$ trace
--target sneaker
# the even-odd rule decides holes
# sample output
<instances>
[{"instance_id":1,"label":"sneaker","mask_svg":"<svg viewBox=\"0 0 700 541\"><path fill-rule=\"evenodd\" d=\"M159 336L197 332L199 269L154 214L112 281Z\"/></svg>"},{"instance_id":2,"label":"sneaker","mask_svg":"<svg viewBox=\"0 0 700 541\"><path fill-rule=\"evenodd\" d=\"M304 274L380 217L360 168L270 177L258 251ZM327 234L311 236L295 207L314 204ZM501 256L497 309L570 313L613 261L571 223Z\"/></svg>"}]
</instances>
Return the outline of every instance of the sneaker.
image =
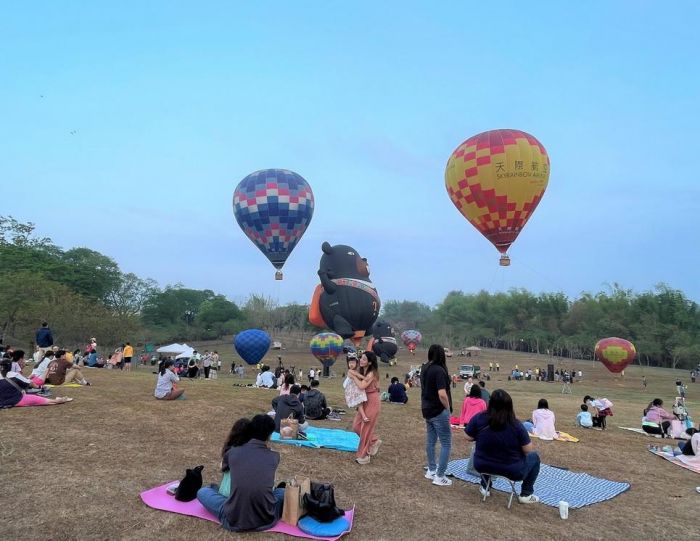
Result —
<instances>
[{"instance_id":1,"label":"sneaker","mask_svg":"<svg viewBox=\"0 0 700 541\"><path fill-rule=\"evenodd\" d=\"M487 497L491 496L490 495L490 491L480 485L479 488L479 490L482 496Z\"/></svg>"},{"instance_id":2,"label":"sneaker","mask_svg":"<svg viewBox=\"0 0 700 541\"><path fill-rule=\"evenodd\" d=\"M452 480L444 476L439 476L435 475L435 476L432 483L433 485L442 486L451 486L452 484Z\"/></svg>"},{"instance_id":3,"label":"sneaker","mask_svg":"<svg viewBox=\"0 0 700 541\"><path fill-rule=\"evenodd\" d=\"M539 497L533 494L532 494L528 496L519 496L518 499L519 503L524 504L538 503L540 501Z\"/></svg>"},{"instance_id":4,"label":"sneaker","mask_svg":"<svg viewBox=\"0 0 700 541\"><path fill-rule=\"evenodd\" d=\"M434 479L436 474L436 470L433 470L427 469L424 476L427 479L433 480Z\"/></svg>"},{"instance_id":5,"label":"sneaker","mask_svg":"<svg viewBox=\"0 0 700 541\"><path fill-rule=\"evenodd\" d=\"M359 458L359 457L355 459L356 462L361 465L365 465L369 464L371 459L369 455L366 456L361 458Z\"/></svg>"},{"instance_id":6,"label":"sneaker","mask_svg":"<svg viewBox=\"0 0 700 541\"><path fill-rule=\"evenodd\" d=\"M376 456L379 450L382 443L382 439L379 439L370 447L369 451L369 455L372 456Z\"/></svg>"}]
</instances>

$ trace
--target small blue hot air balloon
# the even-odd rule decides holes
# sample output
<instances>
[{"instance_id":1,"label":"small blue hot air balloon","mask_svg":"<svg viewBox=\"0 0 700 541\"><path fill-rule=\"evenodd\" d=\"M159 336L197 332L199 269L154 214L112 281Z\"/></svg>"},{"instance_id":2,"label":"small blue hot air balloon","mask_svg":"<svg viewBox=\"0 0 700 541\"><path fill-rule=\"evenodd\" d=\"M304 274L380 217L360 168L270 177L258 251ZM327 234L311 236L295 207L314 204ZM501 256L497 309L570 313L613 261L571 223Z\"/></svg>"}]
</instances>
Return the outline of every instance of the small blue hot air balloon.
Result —
<instances>
[{"instance_id":1,"label":"small blue hot air balloon","mask_svg":"<svg viewBox=\"0 0 700 541\"><path fill-rule=\"evenodd\" d=\"M244 361L250 365L255 365L261 361L269 349L271 342L270 336L264 331L257 329L248 329L237 334L234 340L234 346L237 352Z\"/></svg>"},{"instance_id":2,"label":"small blue hot air balloon","mask_svg":"<svg viewBox=\"0 0 700 541\"><path fill-rule=\"evenodd\" d=\"M314 197L310 186L305 179L292 171L280 169L266 169L252 173L244 178L235 189L233 197L233 211L238 224L251 241L260 249L277 270L275 277L278 281L282 279L282 268L292 251L303 235L312 219L314 208Z\"/></svg>"}]
</instances>

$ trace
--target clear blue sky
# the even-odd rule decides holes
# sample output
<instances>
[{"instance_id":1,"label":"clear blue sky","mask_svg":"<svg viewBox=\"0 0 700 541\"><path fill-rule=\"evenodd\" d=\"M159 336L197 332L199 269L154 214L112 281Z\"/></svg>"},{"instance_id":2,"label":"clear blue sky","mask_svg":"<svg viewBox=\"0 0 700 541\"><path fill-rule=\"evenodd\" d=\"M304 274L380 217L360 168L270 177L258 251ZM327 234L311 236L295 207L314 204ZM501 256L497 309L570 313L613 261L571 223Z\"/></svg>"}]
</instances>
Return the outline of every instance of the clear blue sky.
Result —
<instances>
[{"instance_id":1,"label":"clear blue sky","mask_svg":"<svg viewBox=\"0 0 700 541\"><path fill-rule=\"evenodd\" d=\"M435 305L451 290L527 288L533 291L595 292L614 282L641 292L663 281L700 301L698 242L700 199L697 150L700 109L700 46L696 36L700 5L696 2L632 2L238 2L19 2L4 6L0 22L0 178L3 213L35 224L62 247L87 246L113 257L123 269L158 281L214 290L241 302L249 293L263 293L283 301L310 301L323 241L353 245L370 262L373 280L383 299L416 299ZM516 128L534 134L550 152L552 175L544 199L511 251L512 267L499 269L497 252L455 209L444 189L444 166L453 149L471 135L494 128ZM283 283L273 281L274 269L239 229L232 215L231 196L239 180L260 168L288 168L304 176L313 187L317 207L311 226L287 263Z\"/></svg>"}]
</instances>

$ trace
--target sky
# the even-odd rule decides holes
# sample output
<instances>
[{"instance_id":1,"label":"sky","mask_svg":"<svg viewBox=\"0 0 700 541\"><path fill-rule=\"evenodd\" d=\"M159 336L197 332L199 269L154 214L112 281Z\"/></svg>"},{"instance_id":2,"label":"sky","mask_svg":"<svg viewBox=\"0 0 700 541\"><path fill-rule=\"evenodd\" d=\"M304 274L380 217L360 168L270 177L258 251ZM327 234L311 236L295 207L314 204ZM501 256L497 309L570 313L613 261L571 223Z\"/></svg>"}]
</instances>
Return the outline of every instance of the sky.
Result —
<instances>
[{"instance_id":1,"label":"sky","mask_svg":"<svg viewBox=\"0 0 700 541\"><path fill-rule=\"evenodd\" d=\"M0 214L36 223L38 233L66 249L83 245L114 258L122 270L166 284L213 290L241 303L254 292L281 302L309 303L316 282L322 242L351 245L369 261L372 279L383 300L419 300L434 307L451 291L559 290L574 298L582 292L608 291L613 283L641 293L663 282L700 302L697 213L700 209L697 144L700 112L700 47L696 28L700 4L691 0L662 5L652 1L535 2L370 2L312 1L202 2L18 2L4 5L0 19ZM444 169L451 152L471 135L497 128L516 128L532 134L548 149L552 171L543 200L510 251L511 267L499 268L497 250L460 215L445 192ZM241 232L233 217L231 199L237 183L249 173L264 168L288 168L302 175L313 188L316 206L311 225L285 265L285 280L275 282L273 266Z\"/></svg>"}]
</instances>

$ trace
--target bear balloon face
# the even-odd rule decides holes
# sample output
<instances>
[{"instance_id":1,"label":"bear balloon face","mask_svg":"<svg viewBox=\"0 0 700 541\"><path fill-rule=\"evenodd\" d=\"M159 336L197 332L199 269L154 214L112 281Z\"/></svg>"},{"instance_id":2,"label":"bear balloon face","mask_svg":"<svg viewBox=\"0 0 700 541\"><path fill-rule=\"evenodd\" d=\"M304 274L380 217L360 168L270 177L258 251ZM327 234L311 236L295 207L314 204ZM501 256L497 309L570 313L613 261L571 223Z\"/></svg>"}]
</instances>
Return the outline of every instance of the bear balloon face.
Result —
<instances>
[{"instance_id":1,"label":"bear balloon face","mask_svg":"<svg viewBox=\"0 0 700 541\"><path fill-rule=\"evenodd\" d=\"M362 280L369 280L369 267L366 260L361 257L352 247L345 245L339 245L331 246L325 241L322 246L323 254L320 263L319 272L327 273L329 278L352 278Z\"/></svg>"}]
</instances>

